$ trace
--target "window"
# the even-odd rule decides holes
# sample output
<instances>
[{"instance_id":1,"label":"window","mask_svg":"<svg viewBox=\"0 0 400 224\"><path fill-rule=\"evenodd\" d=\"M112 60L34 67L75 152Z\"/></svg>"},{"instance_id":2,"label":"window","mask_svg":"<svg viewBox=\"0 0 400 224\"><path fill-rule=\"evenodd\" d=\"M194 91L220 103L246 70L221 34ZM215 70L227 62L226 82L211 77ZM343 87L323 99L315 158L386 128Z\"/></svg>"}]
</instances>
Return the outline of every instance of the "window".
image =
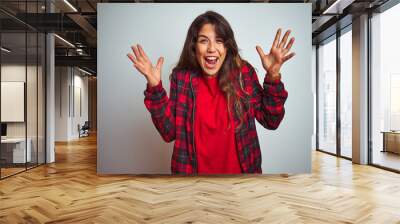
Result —
<instances>
[{"instance_id":1,"label":"window","mask_svg":"<svg viewBox=\"0 0 400 224\"><path fill-rule=\"evenodd\" d=\"M352 157L352 38L351 25L348 32L344 31L345 33L340 36L340 119L341 123L340 128L341 128L340 135L341 143L340 152L341 156L344 156L350 158Z\"/></svg>"},{"instance_id":2,"label":"window","mask_svg":"<svg viewBox=\"0 0 400 224\"><path fill-rule=\"evenodd\" d=\"M374 15L371 19L371 38L372 42L371 57L372 62L371 65L372 70L371 75L371 109L372 107L371 115L372 155L372 163L381 166L397 170L400 170L400 132L393 132L400 129L400 64L398 58L398 52L400 52L400 44L398 41L400 38L400 33L393 27L397 27L400 20L400 3L382 13Z\"/></svg>"},{"instance_id":3,"label":"window","mask_svg":"<svg viewBox=\"0 0 400 224\"><path fill-rule=\"evenodd\" d=\"M319 58L317 63L319 63L318 70L318 76L319 74L318 83L318 107L319 119L318 123L319 137L318 136L319 149L328 152L332 153L336 153L336 41L335 37L332 37L332 40L324 44L319 46L318 50L318 54Z\"/></svg>"}]
</instances>

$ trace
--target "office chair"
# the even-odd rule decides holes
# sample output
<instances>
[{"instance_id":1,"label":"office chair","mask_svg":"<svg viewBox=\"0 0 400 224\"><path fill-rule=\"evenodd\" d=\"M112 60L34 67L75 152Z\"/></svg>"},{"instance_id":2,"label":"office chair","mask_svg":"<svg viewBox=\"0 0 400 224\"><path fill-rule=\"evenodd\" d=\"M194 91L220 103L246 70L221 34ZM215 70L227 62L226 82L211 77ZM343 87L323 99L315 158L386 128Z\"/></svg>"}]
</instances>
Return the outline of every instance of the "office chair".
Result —
<instances>
[{"instance_id":1,"label":"office chair","mask_svg":"<svg viewBox=\"0 0 400 224\"><path fill-rule=\"evenodd\" d=\"M82 137L86 137L90 134L88 132L90 128L89 121L85 121L84 125L81 128L79 124L78 126L79 132L79 138Z\"/></svg>"}]
</instances>

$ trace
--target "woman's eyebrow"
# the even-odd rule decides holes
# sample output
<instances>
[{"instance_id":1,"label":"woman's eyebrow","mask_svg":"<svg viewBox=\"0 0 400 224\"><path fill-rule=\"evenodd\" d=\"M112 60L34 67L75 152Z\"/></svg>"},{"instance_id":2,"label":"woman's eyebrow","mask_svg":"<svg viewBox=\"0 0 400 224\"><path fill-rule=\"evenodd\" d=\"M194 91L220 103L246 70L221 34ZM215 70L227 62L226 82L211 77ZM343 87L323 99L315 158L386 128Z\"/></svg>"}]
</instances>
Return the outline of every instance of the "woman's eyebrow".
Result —
<instances>
[{"instance_id":1,"label":"woman's eyebrow","mask_svg":"<svg viewBox=\"0 0 400 224\"><path fill-rule=\"evenodd\" d=\"M199 37L200 38L201 37L209 39L208 38L208 37L204 35L200 34Z\"/></svg>"},{"instance_id":2,"label":"woman's eyebrow","mask_svg":"<svg viewBox=\"0 0 400 224\"><path fill-rule=\"evenodd\" d=\"M204 37L202 38L210 39L208 36L201 34L197 36L199 37L198 38ZM218 40L219 39L223 40L223 38L218 36L217 36L214 38Z\"/></svg>"}]
</instances>

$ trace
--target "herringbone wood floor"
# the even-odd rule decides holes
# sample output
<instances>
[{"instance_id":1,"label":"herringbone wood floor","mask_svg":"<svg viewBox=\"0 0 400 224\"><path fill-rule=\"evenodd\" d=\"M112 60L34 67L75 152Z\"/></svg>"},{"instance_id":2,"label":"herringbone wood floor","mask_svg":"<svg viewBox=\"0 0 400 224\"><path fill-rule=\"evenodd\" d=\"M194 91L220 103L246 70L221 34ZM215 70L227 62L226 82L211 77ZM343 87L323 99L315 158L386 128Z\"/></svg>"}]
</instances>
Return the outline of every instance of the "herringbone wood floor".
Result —
<instances>
[{"instance_id":1,"label":"herringbone wood floor","mask_svg":"<svg viewBox=\"0 0 400 224\"><path fill-rule=\"evenodd\" d=\"M400 223L400 175L368 166L353 165L351 162L318 152L313 153L313 173L300 175L260 175L196 177L148 176L96 176L96 138L90 137L74 142L56 145L56 163L40 167L4 180L0 182L0 223L374 223Z\"/></svg>"}]
</instances>

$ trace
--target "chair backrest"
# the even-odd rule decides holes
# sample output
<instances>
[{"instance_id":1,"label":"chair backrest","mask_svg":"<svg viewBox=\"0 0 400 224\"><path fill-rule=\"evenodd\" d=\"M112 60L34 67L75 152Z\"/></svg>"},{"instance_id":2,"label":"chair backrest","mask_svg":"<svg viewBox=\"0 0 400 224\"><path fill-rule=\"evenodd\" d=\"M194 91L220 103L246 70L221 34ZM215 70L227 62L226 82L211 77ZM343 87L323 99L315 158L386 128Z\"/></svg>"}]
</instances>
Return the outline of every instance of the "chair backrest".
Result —
<instances>
[{"instance_id":1,"label":"chair backrest","mask_svg":"<svg viewBox=\"0 0 400 224\"><path fill-rule=\"evenodd\" d=\"M87 130L90 126L89 125L89 121L85 121L84 126L83 124L82 128L87 128Z\"/></svg>"}]
</instances>

